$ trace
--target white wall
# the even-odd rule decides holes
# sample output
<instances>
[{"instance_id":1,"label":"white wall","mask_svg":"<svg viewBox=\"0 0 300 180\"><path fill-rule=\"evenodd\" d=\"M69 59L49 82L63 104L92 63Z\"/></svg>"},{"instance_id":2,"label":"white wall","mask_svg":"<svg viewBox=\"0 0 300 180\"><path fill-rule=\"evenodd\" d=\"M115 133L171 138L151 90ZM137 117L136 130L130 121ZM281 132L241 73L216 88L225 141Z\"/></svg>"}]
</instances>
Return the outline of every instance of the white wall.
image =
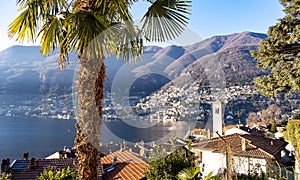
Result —
<instances>
[{"instance_id":1,"label":"white wall","mask_svg":"<svg viewBox=\"0 0 300 180\"><path fill-rule=\"evenodd\" d=\"M214 175L218 173L218 172L222 167L226 167L226 160L225 155L223 155L219 153L213 153L210 151L202 151L202 164L201 162L200 166L202 169L204 163L204 167L201 171L205 178L212 170Z\"/></svg>"},{"instance_id":2,"label":"white wall","mask_svg":"<svg viewBox=\"0 0 300 180\"><path fill-rule=\"evenodd\" d=\"M248 174L248 172L253 173L256 171L257 173L261 173L262 172L266 173L266 160L264 159L254 158L238 157L234 156L233 159L233 171L236 173L244 174ZM258 167L259 166L261 167Z\"/></svg>"},{"instance_id":3,"label":"white wall","mask_svg":"<svg viewBox=\"0 0 300 180\"><path fill-rule=\"evenodd\" d=\"M224 134L226 136L227 135L231 135L236 133L239 134L249 134L249 133L245 131L238 128L233 128L226 130Z\"/></svg>"},{"instance_id":4,"label":"white wall","mask_svg":"<svg viewBox=\"0 0 300 180\"><path fill-rule=\"evenodd\" d=\"M213 175L216 175L220 169L228 167L226 165L226 158L225 154L217 153L213 153L213 152L209 150L205 150L193 149L192 151L194 152L196 156L199 156L199 153L202 152L202 163L199 164L199 166L204 177L208 175L211 171L213 171ZM233 159L233 173L248 174L249 171L254 173L255 169L258 173L262 171L266 173L266 167L267 163L265 159L253 158L240 157L234 156ZM260 167L255 166L260 164ZM204 168L202 170L202 168L204 164Z\"/></svg>"}]
</instances>

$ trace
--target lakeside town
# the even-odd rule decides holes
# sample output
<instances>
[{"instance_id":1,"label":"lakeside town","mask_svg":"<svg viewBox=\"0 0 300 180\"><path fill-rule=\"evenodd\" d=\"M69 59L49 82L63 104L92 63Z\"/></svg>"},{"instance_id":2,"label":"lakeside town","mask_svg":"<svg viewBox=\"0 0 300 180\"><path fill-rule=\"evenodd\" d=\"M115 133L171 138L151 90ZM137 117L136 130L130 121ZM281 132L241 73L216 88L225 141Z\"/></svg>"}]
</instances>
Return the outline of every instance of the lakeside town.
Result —
<instances>
[{"instance_id":1,"label":"lakeside town","mask_svg":"<svg viewBox=\"0 0 300 180\"><path fill-rule=\"evenodd\" d=\"M161 144L138 142L134 143L125 141L119 142L112 142L101 145L100 149L101 155L98 162L98 175L103 179L112 179L116 177L123 179L143 179L146 175L143 171L150 166L153 158L158 158L162 156L172 156L173 153L177 158L183 153L185 158L189 158L197 167L201 168L198 178L208 177L211 172L221 178L226 172L226 167L230 167L231 171L231 175L238 177L249 173L250 176L265 177L272 179L277 179L280 177L288 179L294 179L295 173L295 150L291 144L284 140L284 126L272 130L272 123L264 122L256 122L252 127L243 124L223 125L224 103L216 101L211 106L212 115L211 126L203 128L198 126L193 129L187 139L184 139L174 136L167 142ZM43 158L30 158L30 152L24 152L24 156L11 162L8 158L2 159L1 171L9 174L12 179L30 179L35 177L42 173L47 167L71 168L75 168L77 161L77 151L72 147L65 147L53 154Z\"/></svg>"},{"instance_id":2,"label":"lakeside town","mask_svg":"<svg viewBox=\"0 0 300 180\"><path fill-rule=\"evenodd\" d=\"M248 109L244 114L239 115L239 119L246 120L248 113L252 112L256 112L263 107L267 107L267 105L277 103L263 96L250 85L233 86L222 88L201 88L196 83L190 85L187 89L179 88L175 86L171 86L166 90L160 90L144 98L137 96L124 97L116 102L114 96L116 96L114 92L105 92L105 97L103 101L103 119L108 121L117 120L121 118L129 120L137 120L136 115L140 116L138 120L159 121L166 122L182 120L197 120L206 118L201 115L211 115L209 103L219 100L225 103L225 120L226 124L239 123L232 118L237 119L238 113L240 109L234 110L234 102L240 107L244 106L243 110ZM75 119L74 107L77 107L74 103L72 93L63 95L50 95L43 97L34 96L33 98L23 100L17 104L3 102L0 105L0 116L13 117L32 117L52 119ZM293 111L300 105L299 95L295 93L294 97L280 103L282 105L287 104L281 115L285 114L285 120L289 120ZM256 109L248 105L249 103L256 104Z\"/></svg>"},{"instance_id":3,"label":"lakeside town","mask_svg":"<svg viewBox=\"0 0 300 180\"><path fill-rule=\"evenodd\" d=\"M186 154L190 152L197 167L202 168L198 178L206 177L212 172L220 176L227 171L223 167L232 167L232 174L238 176L249 173L258 176L267 176L274 179L281 177L293 179L295 172L295 150L292 145L284 140L284 126L277 124L276 130L272 129L272 122L249 122L245 119L243 124L240 120L242 116L236 116L231 112L225 112L226 103L232 100L241 101L248 101L250 97L259 96L259 92L255 90L249 85L228 87L221 90L223 101L218 101L220 89L210 88L199 88L199 85L193 84L186 89L173 86L156 92L144 98L134 96L125 98L120 101L114 102L114 94L106 92L103 104L103 115L104 121L115 121L125 117L134 119L136 113L145 121L152 121L171 122L193 120L203 125L196 125L195 129L191 129L188 136L183 139L177 137L161 144L138 142L134 144L125 141L121 142L112 142L101 146L102 157L99 163L99 176L105 179L120 176L124 179L131 179L132 176L141 178L145 177L143 169L149 167L149 163L154 152L168 155L174 151ZM65 120L75 118L73 109L72 96L67 94L60 96L51 96L41 99L24 100L19 106L11 105L2 105L1 116L14 117L22 116ZM8 158L2 159L1 171L11 175L12 179L25 178L23 176L34 177L40 174L48 166L65 168L72 167L77 163L77 153L75 148L64 148L47 157L35 159L28 157L28 152L24 153L24 157L11 162ZM125 105L117 102L124 102L129 101L131 111L124 114ZM130 160L134 159L122 169L119 165ZM226 151L230 151L230 161L228 165ZM291 115L281 122L288 121L294 117ZM296 101L295 108L299 105L300 101ZM160 111L152 113L157 107ZM263 102L267 100L263 98L259 98ZM164 153L160 152L161 147Z\"/></svg>"},{"instance_id":4,"label":"lakeside town","mask_svg":"<svg viewBox=\"0 0 300 180\"><path fill-rule=\"evenodd\" d=\"M147 0L143 1L131 0L104 1L100 0L17 0L12 6L8 0L3 11L5 19L0 23L1 48L8 48L0 52L0 163L0 180L178 180L300 180L300 0L279 0L279 2L255 0L247 1L207 1ZM76 66L69 66L70 61L74 61Z\"/></svg>"}]
</instances>

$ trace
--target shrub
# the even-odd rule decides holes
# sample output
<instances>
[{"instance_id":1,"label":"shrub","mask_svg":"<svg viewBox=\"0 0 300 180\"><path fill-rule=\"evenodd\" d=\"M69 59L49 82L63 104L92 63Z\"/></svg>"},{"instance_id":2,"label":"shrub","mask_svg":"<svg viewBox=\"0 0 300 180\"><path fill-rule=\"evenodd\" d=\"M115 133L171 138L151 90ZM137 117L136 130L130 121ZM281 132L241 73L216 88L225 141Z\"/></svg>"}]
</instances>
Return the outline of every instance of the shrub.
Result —
<instances>
[{"instance_id":1,"label":"shrub","mask_svg":"<svg viewBox=\"0 0 300 180\"><path fill-rule=\"evenodd\" d=\"M77 175L77 171L68 167L67 169L63 169L53 168L46 169L38 176L38 180L76 180Z\"/></svg>"}]
</instances>

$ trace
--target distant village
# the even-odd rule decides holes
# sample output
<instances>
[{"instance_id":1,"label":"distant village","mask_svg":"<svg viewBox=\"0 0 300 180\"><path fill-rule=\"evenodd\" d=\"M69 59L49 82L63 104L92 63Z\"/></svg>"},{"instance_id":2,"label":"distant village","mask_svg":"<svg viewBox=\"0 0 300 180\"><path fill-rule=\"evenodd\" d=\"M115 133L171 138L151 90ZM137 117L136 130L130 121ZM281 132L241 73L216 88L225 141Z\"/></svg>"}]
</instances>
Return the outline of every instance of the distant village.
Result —
<instances>
[{"instance_id":1,"label":"distant village","mask_svg":"<svg viewBox=\"0 0 300 180\"><path fill-rule=\"evenodd\" d=\"M211 103L215 101L222 101L225 105L225 124L233 124L241 121L245 122L251 110L254 112L271 103L267 98L261 95L250 85L223 87L225 88L200 87L195 82L184 88L180 88L173 86L157 91L150 95L143 98L139 96L122 97L124 98L115 102L115 92L105 92L105 97L103 103L103 121L109 121L122 119L125 120L143 120L168 122L172 121L205 120L212 114L211 109ZM74 104L72 94L67 94L63 95L50 95L43 97L38 97L22 100L19 102L8 104L5 102L0 103L0 116L15 117L30 117L54 119L75 119L75 114L76 104ZM280 113L285 113L285 120L291 119L291 111L298 107L300 103L298 96L293 99L293 107ZM259 104L257 109L249 109L249 107L244 107L246 103ZM234 108L234 103L238 104L239 109Z\"/></svg>"},{"instance_id":2,"label":"distant village","mask_svg":"<svg viewBox=\"0 0 300 180\"><path fill-rule=\"evenodd\" d=\"M19 102L14 103L16 104L8 104L4 101L0 106L0 116L15 117L34 117L38 118L61 119L73 119L75 118L72 101L72 97L69 93L68 95L63 95L55 96L55 95L48 97L43 97L35 96L35 97L31 99L22 100Z\"/></svg>"}]
</instances>

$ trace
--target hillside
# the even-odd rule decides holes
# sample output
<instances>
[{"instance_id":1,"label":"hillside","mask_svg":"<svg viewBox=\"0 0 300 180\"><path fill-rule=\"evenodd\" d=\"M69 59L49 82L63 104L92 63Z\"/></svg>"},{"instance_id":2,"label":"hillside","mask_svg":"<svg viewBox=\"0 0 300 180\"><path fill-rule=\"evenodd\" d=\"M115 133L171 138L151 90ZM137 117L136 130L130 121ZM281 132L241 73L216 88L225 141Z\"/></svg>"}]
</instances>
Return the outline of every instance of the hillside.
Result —
<instances>
[{"instance_id":1,"label":"hillside","mask_svg":"<svg viewBox=\"0 0 300 180\"><path fill-rule=\"evenodd\" d=\"M250 51L258 47L258 42L266 37L266 35L257 33L246 32L222 36L216 36L188 46L169 46L162 48L154 46L145 47L141 62L132 66L131 72L136 79L135 83L131 87L133 95L138 91L144 91L149 94L165 85L171 81L185 82L186 74L198 83L205 82L209 83L211 74L224 74L226 84L243 83L249 83L255 77L264 73L256 68L256 61L250 56ZM35 94L40 93L44 94L51 93L71 92L74 76L74 69L76 69L78 61L75 54L71 55L66 70L62 71L58 71L58 55L55 51L49 57L42 57L38 46L14 46L0 52L0 94ZM124 63L113 56L106 59L107 71L106 90L110 91L110 88L117 72L124 66Z\"/></svg>"},{"instance_id":2,"label":"hillside","mask_svg":"<svg viewBox=\"0 0 300 180\"><path fill-rule=\"evenodd\" d=\"M151 62L134 69L133 71L137 78L146 72L152 72L148 69L159 69L159 72L163 72L163 75L171 81L166 87L167 88L170 84L179 83L184 84L183 86L189 86L185 83L188 79L201 84L199 85L208 86L214 84L213 81L217 81L215 76L221 76L222 80L221 85L216 84L215 86L238 85L251 84L254 77L267 73L262 71L256 67L256 60L251 57L250 51L258 48L258 44L261 40L268 37L264 34L249 32L243 32L234 34L222 36L215 36L194 44L185 47L169 46L162 49L154 55L153 59ZM177 49L176 53L171 53L173 49ZM165 80L162 77L161 80Z\"/></svg>"}]
</instances>

